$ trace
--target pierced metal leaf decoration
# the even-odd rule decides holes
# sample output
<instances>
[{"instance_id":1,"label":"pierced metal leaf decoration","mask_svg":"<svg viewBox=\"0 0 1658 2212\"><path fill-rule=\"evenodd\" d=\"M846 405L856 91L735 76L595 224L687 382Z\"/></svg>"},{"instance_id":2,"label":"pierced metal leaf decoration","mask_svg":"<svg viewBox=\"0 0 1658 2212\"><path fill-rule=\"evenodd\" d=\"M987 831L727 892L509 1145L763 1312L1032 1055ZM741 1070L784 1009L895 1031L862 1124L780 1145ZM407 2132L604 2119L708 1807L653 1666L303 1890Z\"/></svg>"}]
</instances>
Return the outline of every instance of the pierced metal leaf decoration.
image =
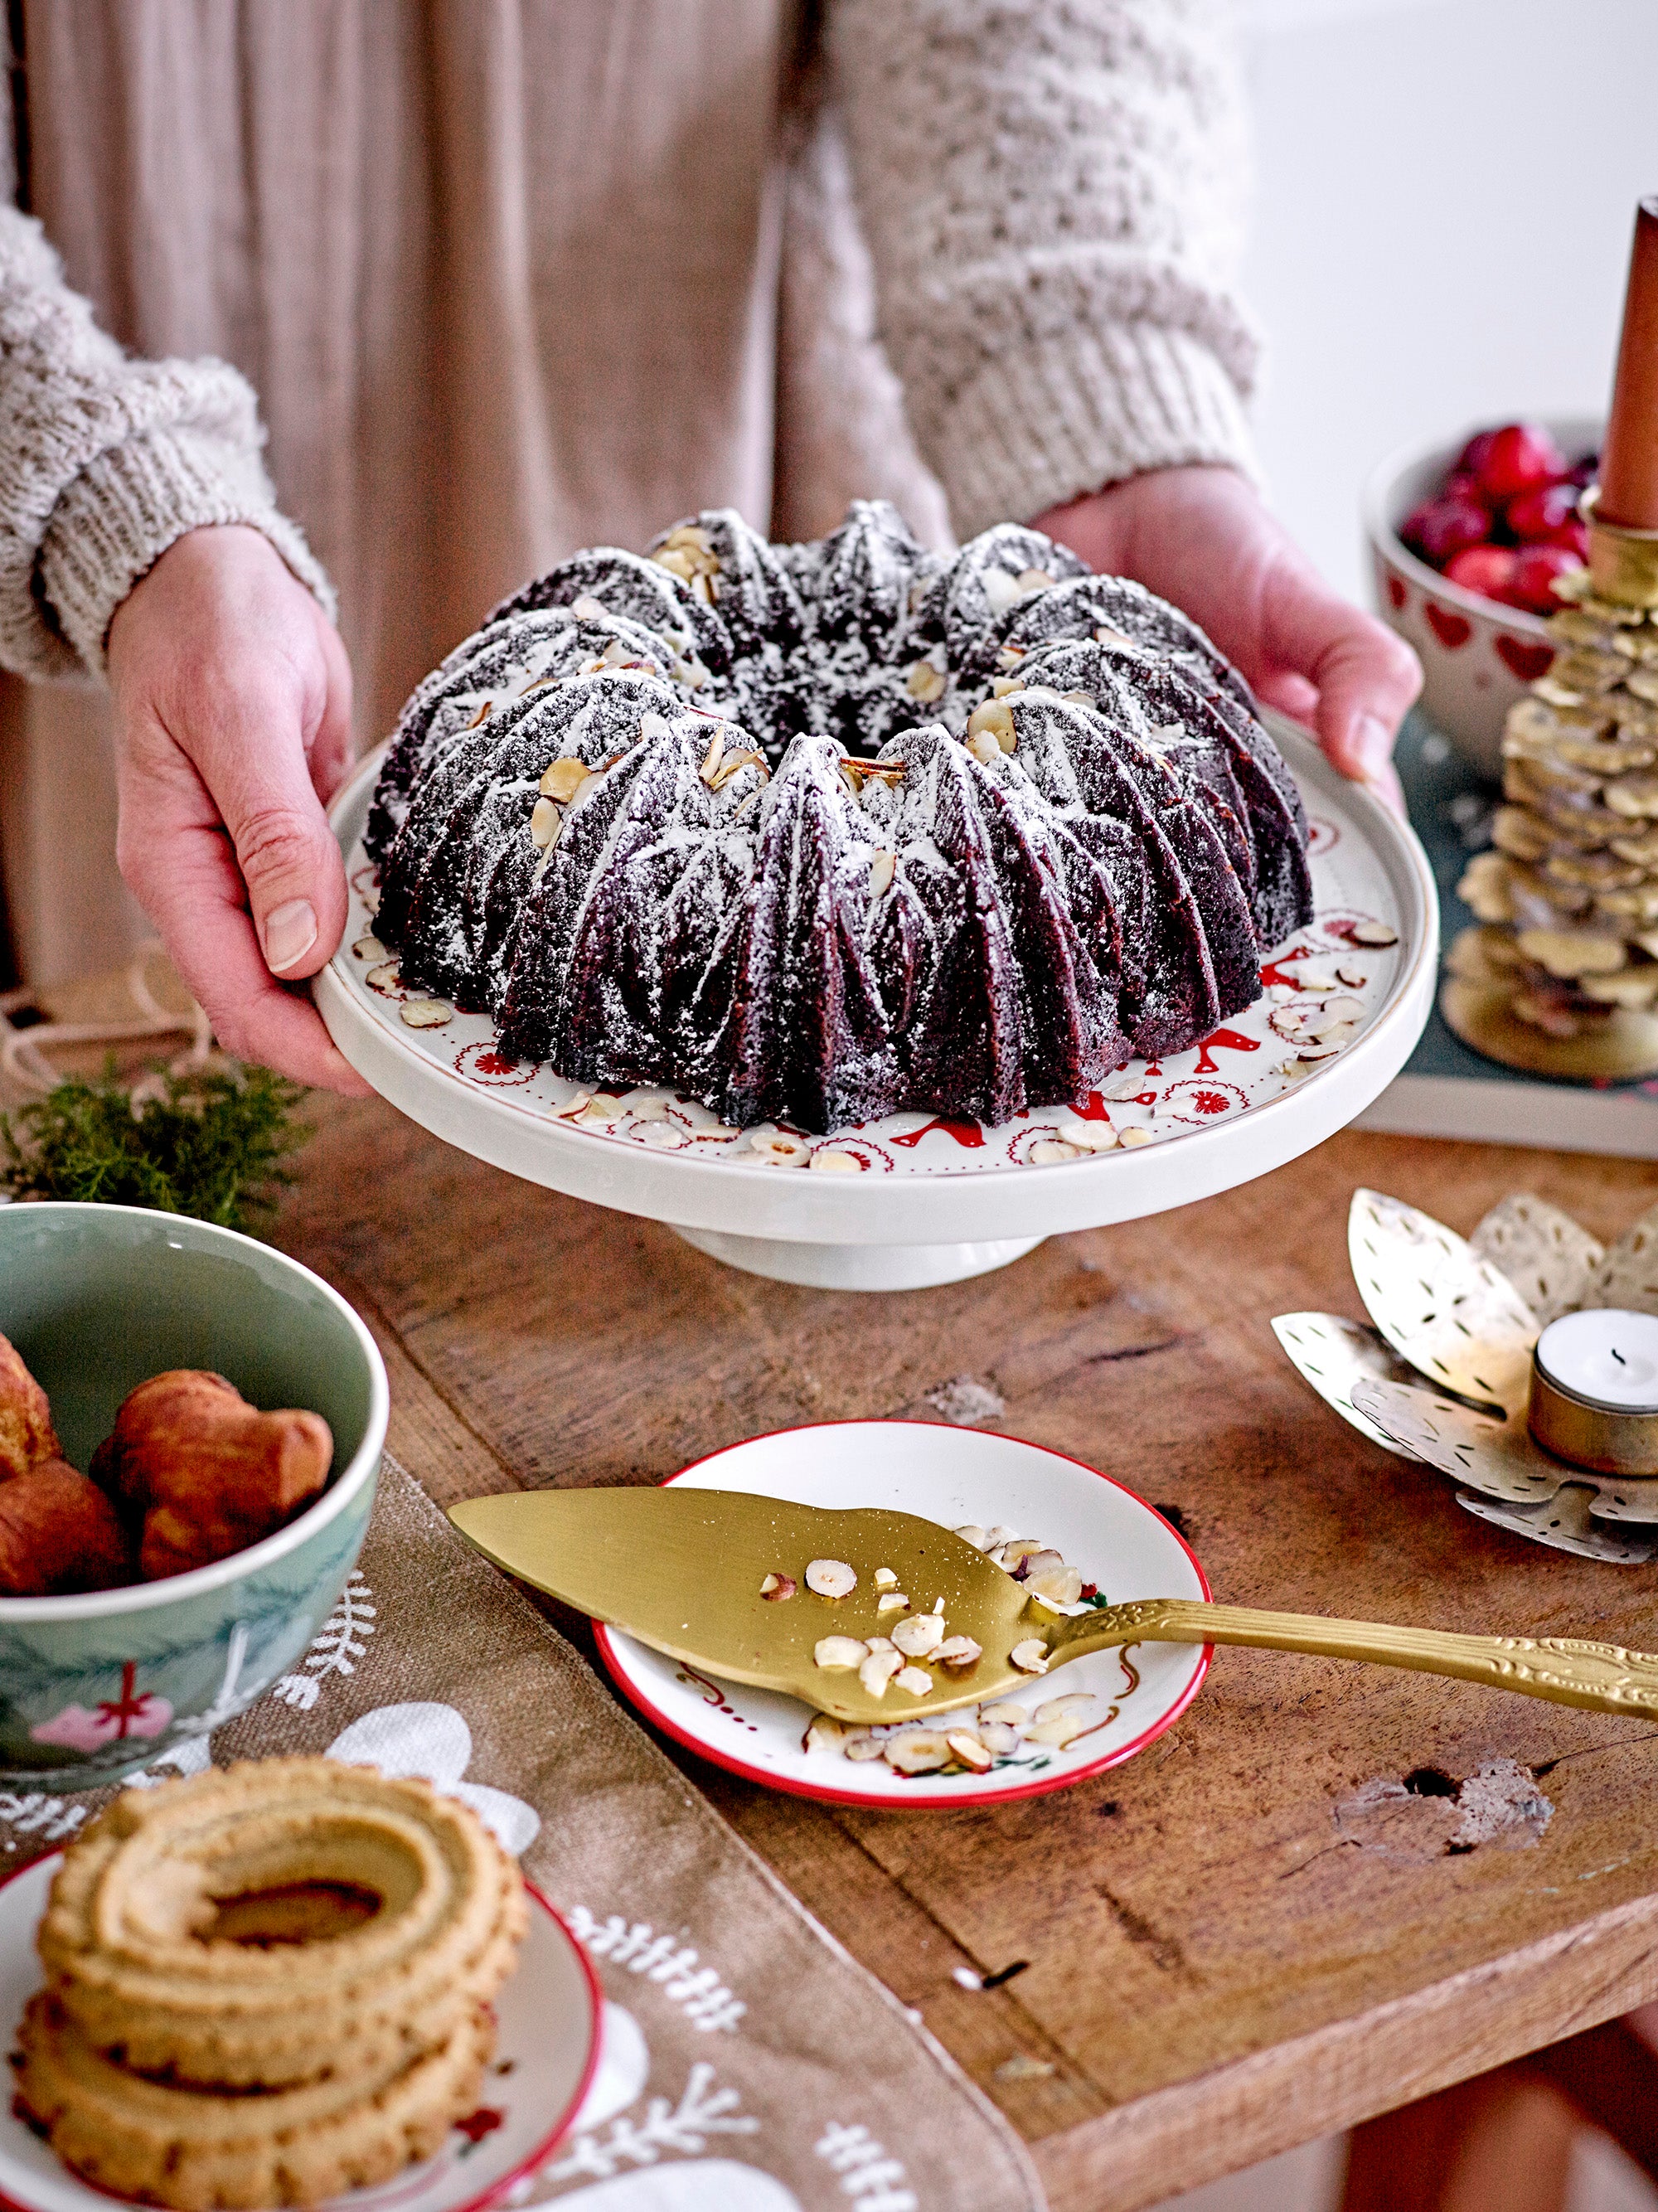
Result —
<instances>
[{"instance_id":1,"label":"pierced metal leaf decoration","mask_svg":"<svg viewBox=\"0 0 1658 2212\"><path fill-rule=\"evenodd\" d=\"M1658 1206L1607 1252L1561 1211L1527 1194L1516 1194L1491 1209L1467 1243L1426 1215L1378 1193L1359 1190L1350 1211L1349 1243L1355 1275L1376 1328L1326 1314L1279 1316L1272 1324L1284 1351L1306 1381L1350 1425L1399 1456L1424 1463L1468 1486L1457 1495L1466 1510L1521 1535L1602 1563L1635 1565L1658 1557L1658 1479L1614 1476L1570 1468L1544 1452L1530 1436L1526 1413L1531 1351L1542 1322L1588 1306L1613 1305L1658 1314Z\"/></svg>"},{"instance_id":2,"label":"pierced metal leaf decoration","mask_svg":"<svg viewBox=\"0 0 1658 2212\"><path fill-rule=\"evenodd\" d=\"M1610 1250L1591 1277L1580 1304L1586 1308L1604 1307L1658 1315L1658 1206L1641 1217Z\"/></svg>"},{"instance_id":3,"label":"pierced metal leaf decoration","mask_svg":"<svg viewBox=\"0 0 1658 2212\"><path fill-rule=\"evenodd\" d=\"M1436 1469L1490 1496L1521 1504L1552 1498L1569 1472L1535 1446L1522 1420L1501 1421L1416 1385L1363 1380L1353 1386L1355 1406L1380 1428L1395 1448L1409 1451Z\"/></svg>"},{"instance_id":4,"label":"pierced metal leaf decoration","mask_svg":"<svg viewBox=\"0 0 1658 2212\"><path fill-rule=\"evenodd\" d=\"M1473 1515L1555 1548L1608 1564L1643 1565L1658 1554L1658 1542L1639 1540L1617 1534L1597 1525L1597 1519L1604 1516L1604 1498L1597 1504L1594 1490L1587 1485L1566 1481L1550 1499L1522 1505L1459 1491L1457 1502Z\"/></svg>"},{"instance_id":5,"label":"pierced metal leaf decoration","mask_svg":"<svg viewBox=\"0 0 1658 2212\"><path fill-rule=\"evenodd\" d=\"M1540 1330L1560 1316L1589 1301L1585 1297L1595 1272L1606 1257L1605 1248L1563 1211L1530 1193L1518 1193L1507 1197L1488 1212L1473 1231L1468 1244L1476 1256L1495 1267L1524 1298Z\"/></svg>"},{"instance_id":6,"label":"pierced metal leaf decoration","mask_svg":"<svg viewBox=\"0 0 1658 2212\"><path fill-rule=\"evenodd\" d=\"M1425 1214L1379 1193L1360 1188L1354 1195L1349 1218L1349 1252L1358 1290L1378 1329L1397 1352L1431 1383L1510 1413L1525 1405L1531 1350L1540 1330L1527 1304L1497 1267L1475 1255L1467 1242Z\"/></svg>"},{"instance_id":7,"label":"pierced metal leaf decoration","mask_svg":"<svg viewBox=\"0 0 1658 2212\"><path fill-rule=\"evenodd\" d=\"M1580 1476L1582 1482L1594 1486L1597 1493L1592 1510L1597 1520L1641 1523L1650 1530L1658 1523L1658 1479L1619 1477L1587 1470ZM1568 1468L1562 1471L1568 1480L1579 1480L1578 1470Z\"/></svg>"},{"instance_id":8,"label":"pierced metal leaf decoration","mask_svg":"<svg viewBox=\"0 0 1658 2212\"><path fill-rule=\"evenodd\" d=\"M1347 1422L1372 1442L1405 1458L1417 1460L1419 1455L1397 1441L1352 1403L1352 1386L1362 1381L1415 1382L1416 1371L1400 1359L1377 1330L1340 1316L1309 1312L1274 1317L1272 1326L1289 1358L1312 1389Z\"/></svg>"}]
</instances>

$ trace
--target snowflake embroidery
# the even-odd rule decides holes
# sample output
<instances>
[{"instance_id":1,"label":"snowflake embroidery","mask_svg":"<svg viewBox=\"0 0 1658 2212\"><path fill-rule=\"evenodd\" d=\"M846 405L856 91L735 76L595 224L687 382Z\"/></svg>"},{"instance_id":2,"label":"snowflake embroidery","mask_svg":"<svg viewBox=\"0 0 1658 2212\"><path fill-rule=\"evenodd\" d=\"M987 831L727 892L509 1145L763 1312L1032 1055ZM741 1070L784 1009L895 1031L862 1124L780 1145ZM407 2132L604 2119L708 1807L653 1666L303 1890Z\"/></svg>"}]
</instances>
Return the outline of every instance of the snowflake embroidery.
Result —
<instances>
[{"instance_id":1,"label":"snowflake embroidery","mask_svg":"<svg viewBox=\"0 0 1658 2212\"><path fill-rule=\"evenodd\" d=\"M366 1639L375 1632L377 1608L370 1601L374 1594L359 1571L353 1571L333 1612L312 1644L302 1664L304 1670L282 1676L273 1687L270 1694L297 1711L308 1711L316 1705L323 1681L331 1674L349 1677L366 1652Z\"/></svg>"},{"instance_id":2,"label":"snowflake embroidery","mask_svg":"<svg viewBox=\"0 0 1658 2212\"><path fill-rule=\"evenodd\" d=\"M734 2033L747 2008L721 1982L714 1967L698 1967L699 1953L673 1935L656 1935L649 1923L629 1923L621 1915L610 1915L602 1924L584 1905L576 1905L568 1915L571 1929L592 1954L651 1979L671 2002L679 2005L692 2025L702 2031L726 2030Z\"/></svg>"},{"instance_id":3,"label":"snowflake embroidery","mask_svg":"<svg viewBox=\"0 0 1658 2212\"><path fill-rule=\"evenodd\" d=\"M758 2130L759 2120L734 2112L741 2095L734 2087L715 2088L714 2067L700 2061L692 2067L684 2092L675 2107L666 2097L652 2097L642 2121L635 2123L625 2115L615 2120L602 2143L594 2135L578 2136L560 2163L543 2169L537 2179L548 2184L581 2176L602 2181L612 2178L627 2161L638 2167L653 2164L665 2153L699 2155L713 2135L750 2135Z\"/></svg>"},{"instance_id":4,"label":"snowflake embroidery","mask_svg":"<svg viewBox=\"0 0 1658 2212\"><path fill-rule=\"evenodd\" d=\"M35 1792L21 1795L0 1791L0 1821L4 1821L19 1834L39 1834L46 1842L60 1842L73 1835L89 1815L85 1806L70 1806L64 1798ZM15 1849L15 1844L8 1838L4 1847L8 1851Z\"/></svg>"},{"instance_id":5,"label":"snowflake embroidery","mask_svg":"<svg viewBox=\"0 0 1658 2212\"><path fill-rule=\"evenodd\" d=\"M841 2191L855 2198L860 2212L918 2212L919 2199L903 2185L907 2178L904 2165L890 2156L883 2144L871 2136L866 2126L829 2122L813 2150L841 2177Z\"/></svg>"}]
</instances>

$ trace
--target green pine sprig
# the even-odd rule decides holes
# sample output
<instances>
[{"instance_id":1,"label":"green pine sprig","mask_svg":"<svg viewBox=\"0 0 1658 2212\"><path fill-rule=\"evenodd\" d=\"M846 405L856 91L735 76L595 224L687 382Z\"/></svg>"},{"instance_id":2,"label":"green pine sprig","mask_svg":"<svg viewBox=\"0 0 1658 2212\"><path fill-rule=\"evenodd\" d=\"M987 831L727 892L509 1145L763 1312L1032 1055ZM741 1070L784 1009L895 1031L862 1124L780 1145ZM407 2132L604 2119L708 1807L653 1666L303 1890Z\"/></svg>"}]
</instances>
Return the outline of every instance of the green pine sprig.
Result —
<instances>
[{"instance_id":1,"label":"green pine sprig","mask_svg":"<svg viewBox=\"0 0 1658 2212\"><path fill-rule=\"evenodd\" d=\"M67 1200L136 1206L187 1215L237 1230L249 1229L249 1216L272 1212L282 1188L296 1180L285 1161L313 1133L294 1117L301 1086L259 1067L233 1074L209 1069L161 1078L166 1096L148 1097L136 1109L111 1060L100 1081L66 1079L43 1098L10 1115L0 1113L0 1185L15 1200Z\"/></svg>"}]
</instances>

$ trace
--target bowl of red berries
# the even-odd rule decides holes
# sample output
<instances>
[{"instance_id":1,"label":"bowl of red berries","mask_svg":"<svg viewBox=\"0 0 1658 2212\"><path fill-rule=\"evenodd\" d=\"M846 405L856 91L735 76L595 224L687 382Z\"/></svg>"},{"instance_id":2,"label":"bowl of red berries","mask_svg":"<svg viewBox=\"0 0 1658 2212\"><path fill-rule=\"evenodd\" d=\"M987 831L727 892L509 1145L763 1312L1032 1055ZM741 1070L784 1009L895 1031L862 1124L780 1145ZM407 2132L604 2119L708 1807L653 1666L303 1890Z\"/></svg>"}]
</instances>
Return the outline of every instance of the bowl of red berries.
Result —
<instances>
[{"instance_id":1,"label":"bowl of red berries","mask_svg":"<svg viewBox=\"0 0 1658 2212\"><path fill-rule=\"evenodd\" d=\"M1592 417L1509 422L1480 429L1459 440L1395 454L1376 471L1368 488L1365 515L1379 612L1417 651L1425 672L1422 703L1428 716L1486 776L1500 776L1502 735L1509 708L1550 665L1554 653L1545 622L1561 605L1555 582L1587 564L1586 533L1576 508L1581 492L1596 476L1600 423Z\"/></svg>"}]
</instances>

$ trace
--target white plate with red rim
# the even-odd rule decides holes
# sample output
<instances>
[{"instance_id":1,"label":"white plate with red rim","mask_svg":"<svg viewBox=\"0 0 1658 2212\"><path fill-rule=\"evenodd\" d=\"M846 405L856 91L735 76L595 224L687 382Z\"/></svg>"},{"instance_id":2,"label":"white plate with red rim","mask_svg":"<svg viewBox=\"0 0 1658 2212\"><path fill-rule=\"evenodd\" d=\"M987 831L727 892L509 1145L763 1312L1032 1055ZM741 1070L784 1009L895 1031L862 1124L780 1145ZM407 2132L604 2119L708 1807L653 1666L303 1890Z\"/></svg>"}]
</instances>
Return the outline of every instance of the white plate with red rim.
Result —
<instances>
[{"instance_id":1,"label":"white plate with red rim","mask_svg":"<svg viewBox=\"0 0 1658 2212\"><path fill-rule=\"evenodd\" d=\"M376 876L360 844L381 755L370 757L336 800L330 817L347 860L351 907L342 947L313 986L324 1020L345 1057L389 1102L448 1143L537 1183L671 1224L713 1256L763 1275L829 1288L902 1289L959 1279L1015 1259L1048 1235L1138 1218L1196 1200L1264 1175L1321 1142L1367 1107L1405 1064L1431 1008L1437 969L1438 915L1432 872L1415 836L1366 790L1343 779L1296 726L1268 717L1309 808L1315 919L1263 964L1263 997L1199 1045L1157 1064L1136 1060L1078 1105L1034 1109L995 1129L913 1112L806 1141L795 1166L781 1166L759 1132L729 1128L702 1107L661 1088L591 1094L546 1067L504 1056L489 1017L452 1012L431 1028L410 1026L411 994L379 974L383 959L352 947L372 939ZM1302 1030L1343 1016L1339 1047L1309 1059Z\"/></svg>"},{"instance_id":2,"label":"white plate with red rim","mask_svg":"<svg viewBox=\"0 0 1658 2212\"><path fill-rule=\"evenodd\" d=\"M517 1969L497 1998L498 2040L476 2111L452 2130L439 2154L381 2184L332 2198L319 2212L484 2212L541 2166L556 2148L581 2106L598 2063L602 1996L585 1951L550 1905L531 1887L530 1923ZM108 2212L112 2194L82 2180L64 2166L7 2100L0 2109L0 2204L9 2212ZM42 1977L33 1941L61 1851L33 1862L0 1885L0 2015L9 2039Z\"/></svg>"},{"instance_id":3,"label":"white plate with red rim","mask_svg":"<svg viewBox=\"0 0 1658 2212\"><path fill-rule=\"evenodd\" d=\"M1015 1437L926 1422L838 1422L779 1431L727 1448L683 1469L670 1481L828 1507L887 1507L951 1526L1002 1524L1059 1549L1108 1602L1163 1595L1210 1600L1211 1589L1193 1553L1168 1521L1120 1482L1078 1460ZM1166 1732L1195 1697L1208 1668L1212 1647L1152 1644L1087 1655L1000 1697L1023 1705L1035 1723L1041 1707L1061 1698L1088 1698L1068 1743L1021 1741L982 1775L962 1768L907 1777L883 1759L848 1760L840 1750L806 1749L804 1740L812 1713L795 1698L708 1677L616 1631L598 1627L598 1647L618 1686L663 1731L714 1763L773 1789L829 1802L908 1809L949 1809L1009 1802L1069 1786L1122 1763ZM893 1717L881 1735L925 1725L904 1715L895 1688ZM971 1723L977 1708L966 1707L927 1728ZM799 1578L806 1562L779 1564Z\"/></svg>"}]
</instances>

